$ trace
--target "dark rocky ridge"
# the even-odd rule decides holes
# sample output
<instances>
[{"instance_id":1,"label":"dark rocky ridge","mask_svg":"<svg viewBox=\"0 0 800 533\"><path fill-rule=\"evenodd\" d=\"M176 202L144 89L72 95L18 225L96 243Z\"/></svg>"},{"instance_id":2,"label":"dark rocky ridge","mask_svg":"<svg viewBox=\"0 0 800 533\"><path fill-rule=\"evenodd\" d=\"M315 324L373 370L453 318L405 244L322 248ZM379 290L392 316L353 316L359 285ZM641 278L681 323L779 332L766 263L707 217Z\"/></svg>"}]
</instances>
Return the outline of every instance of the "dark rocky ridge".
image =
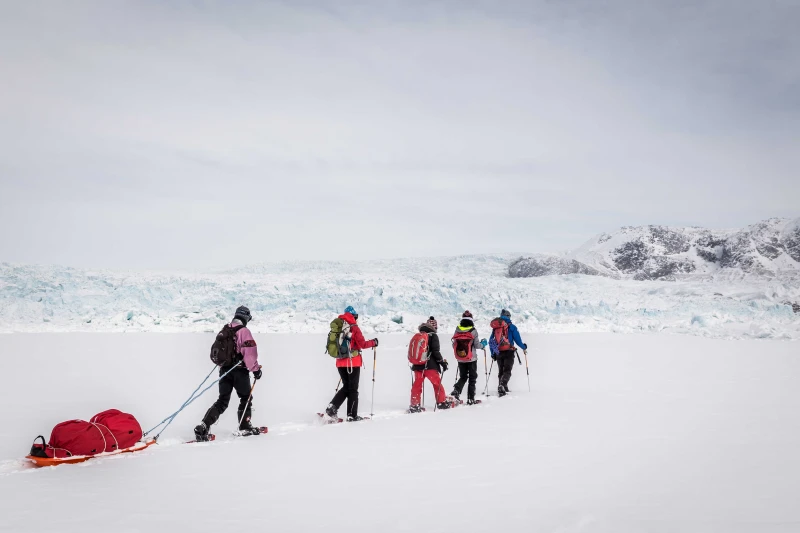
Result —
<instances>
[{"instance_id":1,"label":"dark rocky ridge","mask_svg":"<svg viewBox=\"0 0 800 533\"><path fill-rule=\"evenodd\" d=\"M513 262L509 267L509 277L515 278L528 277L536 277L552 275L580 274L589 275L602 275L598 270L575 260L551 256L538 256L536 257L520 258Z\"/></svg>"}]
</instances>

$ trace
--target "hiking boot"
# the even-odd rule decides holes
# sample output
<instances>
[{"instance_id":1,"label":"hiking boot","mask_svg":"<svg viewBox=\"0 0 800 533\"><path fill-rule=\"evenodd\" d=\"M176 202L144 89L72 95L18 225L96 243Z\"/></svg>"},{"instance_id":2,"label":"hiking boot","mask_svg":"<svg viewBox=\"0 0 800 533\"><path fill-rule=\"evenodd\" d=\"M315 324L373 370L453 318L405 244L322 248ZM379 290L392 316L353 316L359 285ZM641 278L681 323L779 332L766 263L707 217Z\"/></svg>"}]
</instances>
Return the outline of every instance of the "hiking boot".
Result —
<instances>
[{"instance_id":1,"label":"hiking boot","mask_svg":"<svg viewBox=\"0 0 800 533\"><path fill-rule=\"evenodd\" d=\"M504 388L506 393L510 393L511 392L508 386L509 385L505 385L503 386Z\"/></svg>"},{"instance_id":2,"label":"hiking boot","mask_svg":"<svg viewBox=\"0 0 800 533\"><path fill-rule=\"evenodd\" d=\"M468 399L466 403L468 405L474 405L476 403L474 398L468 398Z\"/></svg>"},{"instance_id":3,"label":"hiking boot","mask_svg":"<svg viewBox=\"0 0 800 533\"><path fill-rule=\"evenodd\" d=\"M455 390L451 392L450 396L456 400L456 401L460 400L460 394L456 391Z\"/></svg>"},{"instance_id":4,"label":"hiking boot","mask_svg":"<svg viewBox=\"0 0 800 533\"><path fill-rule=\"evenodd\" d=\"M355 416L348 416L347 419L348 422L356 422L370 419L367 417L362 417L357 415Z\"/></svg>"},{"instance_id":5,"label":"hiking boot","mask_svg":"<svg viewBox=\"0 0 800 533\"><path fill-rule=\"evenodd\" d=\"M338 418L337 414L337 410L333 404L329 404L329 405L325 410L325 414L329 417L333 419L337 419Z\"/></svg>"},{"instance_id":6,"label":"hiking boot","mask_svg":"<svg viewBox=\"0 0 800 533\"><path fill-rule=\"evenodd\" d=\"M250 417L243 418L243 411L239 411L238 414L241 421L239 428L239 432L251 432L255 429L252 425L250 421Z\"/></svg>"},{"instance_id":7,"label":"hiking boot","mask_svg":"<svg viewBox=\"0 0 800 533\"><path fill-rule=\"evenodd\" d=\"M195 437L198 442L205 442L209 440L209 433L208 428L204 422L194 428Z\"/></svg>"},{"instance_id":8,"label":"hiking boot","mask_svg":"<svg viewBox=\"0 0 800 533\"><path fill-rule=\"evenodd\" d=\"M411 405L408 410L409 413L419 413L424 411L421 405Z\"/></svg>"},{"instance_id":9,"label":"hiking boot","mask_svg":"<svg viewBox=\"0 0 800 533\"><path fill-rule=\"evenodd\" d=\"M447 401L436 404L438 405L437 406L437 409L443 410L445 409L449 409L452 407L452 403Z\"/></svg>"},{"instance_id":10,"label":"hiking boot","mask_svg":"<svg viewBox=\"0 0 800 533\"><path fill-rule=\"evenodd\" d=\"M503 386L499 386L498 389L498 396L502 397L506 395L507 392Z\"/></svg>"}]
</instances>

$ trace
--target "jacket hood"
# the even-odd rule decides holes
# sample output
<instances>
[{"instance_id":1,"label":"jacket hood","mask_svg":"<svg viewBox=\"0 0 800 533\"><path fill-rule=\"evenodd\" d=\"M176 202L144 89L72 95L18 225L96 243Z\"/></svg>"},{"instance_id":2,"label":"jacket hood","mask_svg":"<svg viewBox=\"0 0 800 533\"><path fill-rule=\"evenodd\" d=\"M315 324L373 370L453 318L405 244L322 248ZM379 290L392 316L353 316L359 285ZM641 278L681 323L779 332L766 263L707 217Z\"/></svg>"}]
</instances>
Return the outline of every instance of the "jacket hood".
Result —
<instances>
[{"instance_id":1,"label":"jacket hood","mask_svg":"<svg viewBox=\"0 0 800 533\"><path fill-rule=\"evenodd\" d=\"M459 328L465 329L474 328L474 323L472 318L471 318L466 317L462 318L459 324Z\"/></svg>"},{"instance_id":2,"label":"jacket hood","mask_svg":"<svg viewBox=\"0 0 800 533\"><path fill-rule=\"evenodd\" d=\"M511 318L507 316L501 316L500 318L505 322L509 324L513 323L512 322Z\"/></svg>"},{"instance_id":3,"label":"jacket hood","mask_svg":"<svg viewBox=\"0 0 800 533\"><path fill-rule=\"evenodd\" d=\"M356 324L356 320L351 313L344 313L338 317L346 322L351 325Z\"/></svg>"}]
</instances>

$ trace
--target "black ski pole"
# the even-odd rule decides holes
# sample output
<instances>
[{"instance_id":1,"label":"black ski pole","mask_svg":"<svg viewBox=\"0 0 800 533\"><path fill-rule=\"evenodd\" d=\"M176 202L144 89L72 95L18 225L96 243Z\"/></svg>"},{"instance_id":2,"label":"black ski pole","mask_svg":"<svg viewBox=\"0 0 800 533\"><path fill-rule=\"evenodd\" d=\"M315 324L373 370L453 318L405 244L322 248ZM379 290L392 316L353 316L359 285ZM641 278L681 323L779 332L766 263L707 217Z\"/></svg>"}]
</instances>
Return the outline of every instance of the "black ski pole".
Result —
<instances>
[{"instance_id":1,"label":"black ski pole","mask_svg":"<svg viewBox=\"0 0 800 533\"><path fill-rule=\"evenodd\" d=\"M340 378L335 389L335 392L338 392L339 388L342 383L342 379L340 376Z\"/></svg>"}]
</instances>

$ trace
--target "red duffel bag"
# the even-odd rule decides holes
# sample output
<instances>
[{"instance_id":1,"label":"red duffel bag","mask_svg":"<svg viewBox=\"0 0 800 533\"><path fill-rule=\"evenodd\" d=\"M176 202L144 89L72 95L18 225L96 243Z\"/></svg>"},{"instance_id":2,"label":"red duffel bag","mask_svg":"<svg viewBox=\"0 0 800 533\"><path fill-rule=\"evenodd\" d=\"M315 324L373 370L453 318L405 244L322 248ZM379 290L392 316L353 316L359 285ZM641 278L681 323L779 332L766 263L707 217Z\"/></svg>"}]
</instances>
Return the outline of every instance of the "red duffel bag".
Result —
<instances>
[{"instance_id":1,"label":"red duffel bag","mask_svg":"<svg viewBox=\"0 0 800 533\"><path fill-rule=\"evenodd\" d=\"M97 414L89 422L82 420L71 420L57 424L52 430L49 442L45 444L44 437L40 436L35 440L41 440L41 444L35 442L31 450L31 455L37 457L61 458L75 456L90 456L105 452L111 452L131 447L142 438L142 430L137 420L132 415L112 409Z\"/></svg>"},{"instance_id":2,"label":"red duffel bag","mask_svg":"<svg viewBox=\"0 0 800 533\"><path fill-rule=\"evenodd\" d=\"M124 449L132 446L142 438L143 434L141 427L136 419L133 415L114 409L109 409L98 414L93 417L90 422L97 425L102 429L108 430L111 434L111 442L106 436L107 442L106 451L112 451L116 449Z\"/></svg>"}]
</instances>

